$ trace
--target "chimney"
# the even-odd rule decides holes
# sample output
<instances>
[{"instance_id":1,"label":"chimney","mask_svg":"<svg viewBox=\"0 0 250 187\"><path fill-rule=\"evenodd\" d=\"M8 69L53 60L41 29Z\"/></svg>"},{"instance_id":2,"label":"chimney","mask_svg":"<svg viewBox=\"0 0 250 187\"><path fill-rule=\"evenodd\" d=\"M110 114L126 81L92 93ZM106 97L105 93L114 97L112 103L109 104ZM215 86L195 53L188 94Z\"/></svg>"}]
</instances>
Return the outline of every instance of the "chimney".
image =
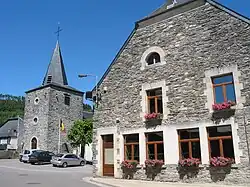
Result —
<instances>
[{"instance_id":1,"label":"chimney","mask_svg":"<svg viewBox=\"0 0 250 187\"><path fill-rule=\"evenodd\" d=\"M175 6L176 3L177 5L178 1L179 0L166 0L168 1L167 4L167 9L169 9Z\"/></svg>"}]
</instances>

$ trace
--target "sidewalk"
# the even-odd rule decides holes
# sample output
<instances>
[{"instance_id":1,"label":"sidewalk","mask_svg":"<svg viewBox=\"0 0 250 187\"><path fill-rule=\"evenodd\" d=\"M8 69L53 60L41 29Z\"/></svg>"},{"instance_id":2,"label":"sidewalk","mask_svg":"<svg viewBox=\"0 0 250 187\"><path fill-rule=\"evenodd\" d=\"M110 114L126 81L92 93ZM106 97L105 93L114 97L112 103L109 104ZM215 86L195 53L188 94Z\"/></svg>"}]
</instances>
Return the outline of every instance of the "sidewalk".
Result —
<instances>
[{"instance_id":1,"label":"sidewalk","mask_svg":"<svg viewBox=\"0 0 250 187\"><path fill-rule=\"evenodd\" d=\"M151 186L158 187L236 187L236 185L221 185L213 183L209 184L205 184L187 183L172 183L148 181L132 180L128 180L109 178L84 178L85 181L88 182L95 184L99 186L106 187L153 187ZM241 186L237 185L237 187L247 187L245 186Z\"/></svg>"}]
</instances>

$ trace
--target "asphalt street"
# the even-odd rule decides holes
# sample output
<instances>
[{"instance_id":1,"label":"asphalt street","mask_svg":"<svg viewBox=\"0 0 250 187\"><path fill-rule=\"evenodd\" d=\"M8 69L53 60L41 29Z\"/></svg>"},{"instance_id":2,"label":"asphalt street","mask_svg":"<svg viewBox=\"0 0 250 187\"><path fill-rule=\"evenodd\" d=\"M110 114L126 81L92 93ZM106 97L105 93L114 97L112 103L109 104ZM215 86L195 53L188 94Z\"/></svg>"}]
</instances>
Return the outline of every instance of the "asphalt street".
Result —
<instances>
[{"instance_id":1,"label":"asphalt street","mask_svg":"<svg viewBox=\"0 0 250 187\"><path fill-rule=\"evenodd\" d=\"M92 173L92 166L88 165L81 167L56 168L51 165L33 165L21 163L17 160L0 160L0 187L72 187L96 187L98 186L85 182L81 179L84 177L91 177Z\"/></svg>"}]
</instances>

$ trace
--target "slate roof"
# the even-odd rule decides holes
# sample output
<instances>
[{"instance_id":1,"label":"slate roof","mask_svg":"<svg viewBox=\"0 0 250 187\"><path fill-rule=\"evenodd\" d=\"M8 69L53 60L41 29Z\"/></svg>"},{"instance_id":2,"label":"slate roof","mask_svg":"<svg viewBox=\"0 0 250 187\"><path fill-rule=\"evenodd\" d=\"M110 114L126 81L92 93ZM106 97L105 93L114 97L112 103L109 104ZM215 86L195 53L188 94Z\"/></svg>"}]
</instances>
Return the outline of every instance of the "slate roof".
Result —
<instances>
[{"instance_id":1,"label":"slate roof","mask_svg":"<svg viewBox=\"0 0 250 187\"><path fill-rule=\"evenodd\" d=\"M11 118L9 119L4 123L0 129L0 138L3 137L16 137L17 133L16 135L18 128L18 121L19 121L19 125L22 126L23 121L21 120L18 120L18 118Z\"/></svg>"},{"instance_id":2,"label":"slate roof","mask_svg":"<svg viewBox=\"0 0 250 187\"><path fill-rule=\"evenodd\" d=\"M56 46L53 53L50 63L47 70L46 74L44 78L42 86L50 83L50 81L48 82L49 78L50 80L49 76L51 76L51 82L54 83L61 85L68 85L68 83L66 75L65 70L61 53L59 42L57 40Z\"/></svg>"},{"instance_id":3,"label":"slate roof","mask_svg":"<svg viewBox=\"0 0 250 187\"><path fill-rule=\"evenodd\" d=\"M75 92L82 94L85 93L72 87L68 85L67 77L66 74L63 62L63 60L60 48L59 42L57 40L56 46L53 52L52 57L47 70L45 77L44 77L42 85L36 88L27 91L24 93L28 93L37 90L47 87L56 87L61 88ZM47 81L50 79L49 76L51 76L51 80L52 81Z\"/></svg>"},{"instance_id":4,"label":"slate roof","mask_svg":"<svg viewBox=\"0 0 250 187\"><path fill-rule=\"evenodd\" d=\"M155 16L161 13L166 11L167 10L179 5L187 3L191 1L195 1L193 0L176 0L177 3L172 3L175 1L171 0L167 0L161 7L157 9L148 16L147 16L148 18L154 16Z\"/></svg>"}]
</instances>

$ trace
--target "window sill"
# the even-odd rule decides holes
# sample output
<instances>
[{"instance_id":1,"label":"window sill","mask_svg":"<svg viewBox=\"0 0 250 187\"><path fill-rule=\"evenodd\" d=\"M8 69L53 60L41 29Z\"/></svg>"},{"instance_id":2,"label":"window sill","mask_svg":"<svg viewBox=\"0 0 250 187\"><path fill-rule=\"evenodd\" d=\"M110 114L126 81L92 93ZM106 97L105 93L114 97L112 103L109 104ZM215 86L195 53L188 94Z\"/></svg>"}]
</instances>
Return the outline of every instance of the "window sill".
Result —
<instances>
[{"instance_id":1,"label":"window sill","mask_svg":"<svg viewBox=\"0 0 250 187\"><path fill-rule=\"evenodd\" d=\"M144 70L156 67L161 66L166 64L166 61L164 61L150 65L146 65L143 67L141 67L141 70Z\"/></svg>"}]
</instances>

